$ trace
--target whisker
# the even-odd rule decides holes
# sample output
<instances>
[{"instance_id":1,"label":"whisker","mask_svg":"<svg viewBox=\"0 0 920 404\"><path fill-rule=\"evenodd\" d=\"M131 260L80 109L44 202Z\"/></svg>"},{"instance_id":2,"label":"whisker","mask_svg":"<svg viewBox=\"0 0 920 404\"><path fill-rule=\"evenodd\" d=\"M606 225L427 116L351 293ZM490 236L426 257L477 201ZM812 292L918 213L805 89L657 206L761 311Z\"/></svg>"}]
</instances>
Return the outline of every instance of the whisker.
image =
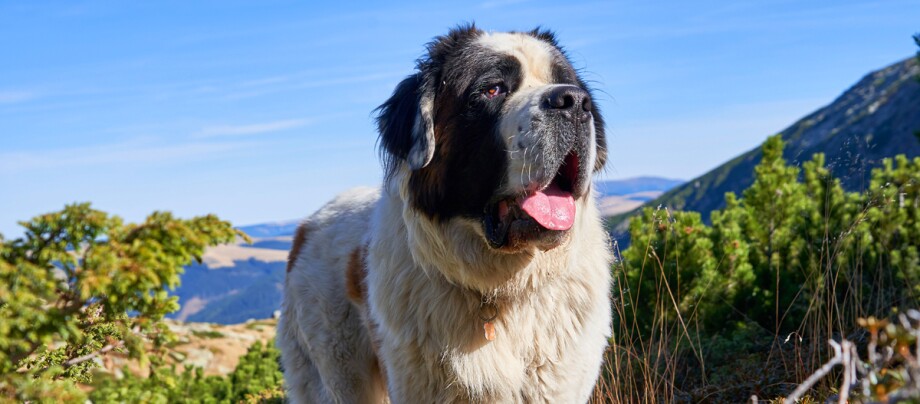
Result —
<instances>
[{"instance_id":1,"label":"whisker","mask_svg":"<svg viewBox=\"0 0 920 404\"><path fill-rule=\"evenodd\" d=\"M527 150L525 147L524 152L524 156L522 162L520 180L520 182L523 186L524 182L524 171L527 161Z\"/></svg>"}]
</instances>

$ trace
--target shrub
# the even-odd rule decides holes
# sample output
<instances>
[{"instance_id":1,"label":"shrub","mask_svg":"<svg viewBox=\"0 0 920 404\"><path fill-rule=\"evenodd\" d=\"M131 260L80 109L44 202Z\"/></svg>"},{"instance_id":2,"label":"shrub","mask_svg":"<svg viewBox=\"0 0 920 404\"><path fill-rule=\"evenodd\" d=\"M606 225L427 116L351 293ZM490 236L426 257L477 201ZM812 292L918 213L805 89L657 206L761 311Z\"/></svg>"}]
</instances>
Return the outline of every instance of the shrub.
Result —
<instances>
[{"instance_id":1,"label":"shrub","mask_svg":"<svg viewBox=\"0 0 920 404\"><path fill-rule=\"evenodd\" d=\"M763 157L755 171L755 181L740 197L727 193L725 209L711 213L711 226L704 225L698 213L646 208L630 222L631 245L614 266L616 283L615 334L610 348L603 394L618 401L745 400L753 394L768 398L787 394L828 358L827 339L866 338L857 331L856 319L871 316L884 317L893 310L916 308L920 302L920 157L911 161L903 156L885 160L881 168L873 170L870 187L863 193L845 192L837 179L831 177L821 153L799 167L788 166L782 157L783 140L774 135L763 146ZM838 385L835 375L816 386L823 395Z\"/></svg>"},{"instance_id":2,"label":"shrub","mask_svg":"<svg viewBox=\"0 0 920 404\"><path fill-rule=\"evenodd\" d=\"M192 368L178 374L174 366L158 366L149 377L137 376L126 370L124 378L119 380L112 377L104 378L94 385L94 389L88 397L95 402L196 403L280 402L283 396L282 383L283 377L279 364L280 353L272 341L264 345L257 341L249 348L232 373L225 376L204 376L201 368Z\"/></svg>"}]
</instances>

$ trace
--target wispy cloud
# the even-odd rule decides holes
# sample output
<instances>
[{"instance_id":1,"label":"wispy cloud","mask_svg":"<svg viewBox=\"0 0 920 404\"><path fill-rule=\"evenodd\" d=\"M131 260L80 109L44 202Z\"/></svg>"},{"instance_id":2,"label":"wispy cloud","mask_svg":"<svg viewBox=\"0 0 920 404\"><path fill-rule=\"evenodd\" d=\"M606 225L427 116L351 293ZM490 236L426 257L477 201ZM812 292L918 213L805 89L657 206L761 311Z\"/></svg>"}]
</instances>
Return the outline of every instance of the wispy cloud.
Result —
<instances>
[{"instance_id":1,"label":"wispy cloud","mask_svg":"<svg viewBox=\"0 0 920 404\"><path fill-rule=\"evenodd\" d=\"M136 139L132 141L83 147L77 147L45 151L32 151L0 152L0 175L46 169L95 166L130 165L198 160L205 158L214 158L233 151L244 150L253 146L253 142L228 142L212 143L198 142L178 144L159 144L149 139Z\"/></svg>"},{"instance_id":2,"label":"wispy cloud","mask_svg":"<svg viewBox=\"0 0 920 404\"><path fill-rule=\"evenodd\" d=\"M195 137L202 138L225 137L230 136L243 136L267 133L282 131L305 126L313 122L313 120L307 119L288 119L286 120L280 120L269 122L252 124L236 125L221 125L205 127L195 134Z\"/></svg>"},{"instance_id":3,"label":"wispy cloud","mask_svg":"<svg viewBox=\"0 0 920 404\"><path fill-rule=\"evenodd\" d=\"M37 94L33 92L27 91L0 91L0 104L9 104L18 103L31 100L37 98Z\"/></svg>"},{"instance_id":4,"label":"wispy cloud","mask_svg":"<svg viewBox=\"0 0 920 404\"><path fill-rule=\"evenodd\" d=\"M322 75L304 76L277 76L231 85L239 90L232 90L223 98L227 100L238 100L278 93L333 86L350 85L362 83L383 82L388 81L405 76L410 71L391 69L369 73L319 78L313 77Z\"/></svg>"},{"instance_id":5,"label":"wispy cloud","mask_svg":"<svg viewBox=\"0 0 920 404\"><path fill-rule=\"evenodd\" d=\"M479 7L485 9L497 8L507 6L519 4L528 2L531 0L490 0L492 1L487 1L479 4Z\"/></svg>"},{"instance_id":6,"label":"wispy cloud","mask_svg":"<svg viewBox=\"0 0 920 404\"><path fill-rule=\"evenodd\" d=\"M679 15L676 22L670 19L650 20L620 20L588 25L593 35L565 42L569 48L584 47L613 41L685 39L692 36L716 34L771 33L782 31L791 32L833 27L841 28L846 27L869 26L883 22L875 20L889 17L879 17L871 11L881 8L907 7L916 0L894 0L888 3L868 2L846 2L808 3L795 8L785 7L785 4L794 3L787 0L767 0L756 2L726 2L723 6L694 8L692 12ZM611 20L619 15L612 14ZM605 12L615 9L605 8ZM909 18L906 12L903 18Z\"/></svg>"}]
</instances>

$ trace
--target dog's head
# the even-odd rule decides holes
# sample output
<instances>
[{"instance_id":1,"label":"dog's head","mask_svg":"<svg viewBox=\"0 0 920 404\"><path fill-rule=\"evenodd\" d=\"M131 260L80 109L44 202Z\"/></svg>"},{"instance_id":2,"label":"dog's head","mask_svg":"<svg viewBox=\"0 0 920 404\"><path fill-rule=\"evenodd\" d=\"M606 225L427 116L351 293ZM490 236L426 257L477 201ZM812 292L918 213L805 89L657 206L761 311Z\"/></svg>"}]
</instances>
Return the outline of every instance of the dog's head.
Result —
<instances>
[{"instance_id":1,"label":"dog's head","mask_svg":"<svg viewBox=\"0 0 920 404\"><path fill-rule=\"evenodd\" d=\"M563 242L575 221L578 202L589 196L591 174L604 165L606 154L603 120L588 88L558 45L552 33L538 30L524 33L488 33L471 26L456 29L430 43L427 55L418 61L417 73L402 80L391 97L378 110L379 141L388 178L404 169L408 174L409 204L433 222L443 222L458 219L473 220L480 224L484 241L491 249L513 252L533 247L548 250Z\"/></svg>"}]
</instances>

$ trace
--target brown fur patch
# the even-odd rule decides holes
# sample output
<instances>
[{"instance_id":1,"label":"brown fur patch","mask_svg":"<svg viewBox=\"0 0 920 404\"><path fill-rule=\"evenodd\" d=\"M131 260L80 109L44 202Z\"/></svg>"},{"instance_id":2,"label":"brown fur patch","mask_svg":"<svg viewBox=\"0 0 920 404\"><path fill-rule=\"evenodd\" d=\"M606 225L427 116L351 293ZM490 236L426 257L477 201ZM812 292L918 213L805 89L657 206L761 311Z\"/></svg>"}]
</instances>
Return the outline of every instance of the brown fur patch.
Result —
<instances>
[{"instance_id":1,"label":"brown fur patch","mask_svg":"<svg viewBox=\"0 0 920 404\"><path fill-rule=\"evenodd\" d=\"M367 275L367 271L365 261L367 252L365 247L362 246L354 250L350 255L346 270L346 294L351 301L357 304L364 304L366 296L366 284L365 279Z\"/></svg>"},{"instance_id":2,"label":"brown fur patch","mask_svg":"<svg viewBox=\"0 0 920 404\"><path fill-rule=\"evenodd\" d=\"M311 230L307 223L301 223L296 230L291 249L288 256L286 271L289 272L292 270L295 263L300 254L303 247Z\"/></svg>"}]
</instances>

